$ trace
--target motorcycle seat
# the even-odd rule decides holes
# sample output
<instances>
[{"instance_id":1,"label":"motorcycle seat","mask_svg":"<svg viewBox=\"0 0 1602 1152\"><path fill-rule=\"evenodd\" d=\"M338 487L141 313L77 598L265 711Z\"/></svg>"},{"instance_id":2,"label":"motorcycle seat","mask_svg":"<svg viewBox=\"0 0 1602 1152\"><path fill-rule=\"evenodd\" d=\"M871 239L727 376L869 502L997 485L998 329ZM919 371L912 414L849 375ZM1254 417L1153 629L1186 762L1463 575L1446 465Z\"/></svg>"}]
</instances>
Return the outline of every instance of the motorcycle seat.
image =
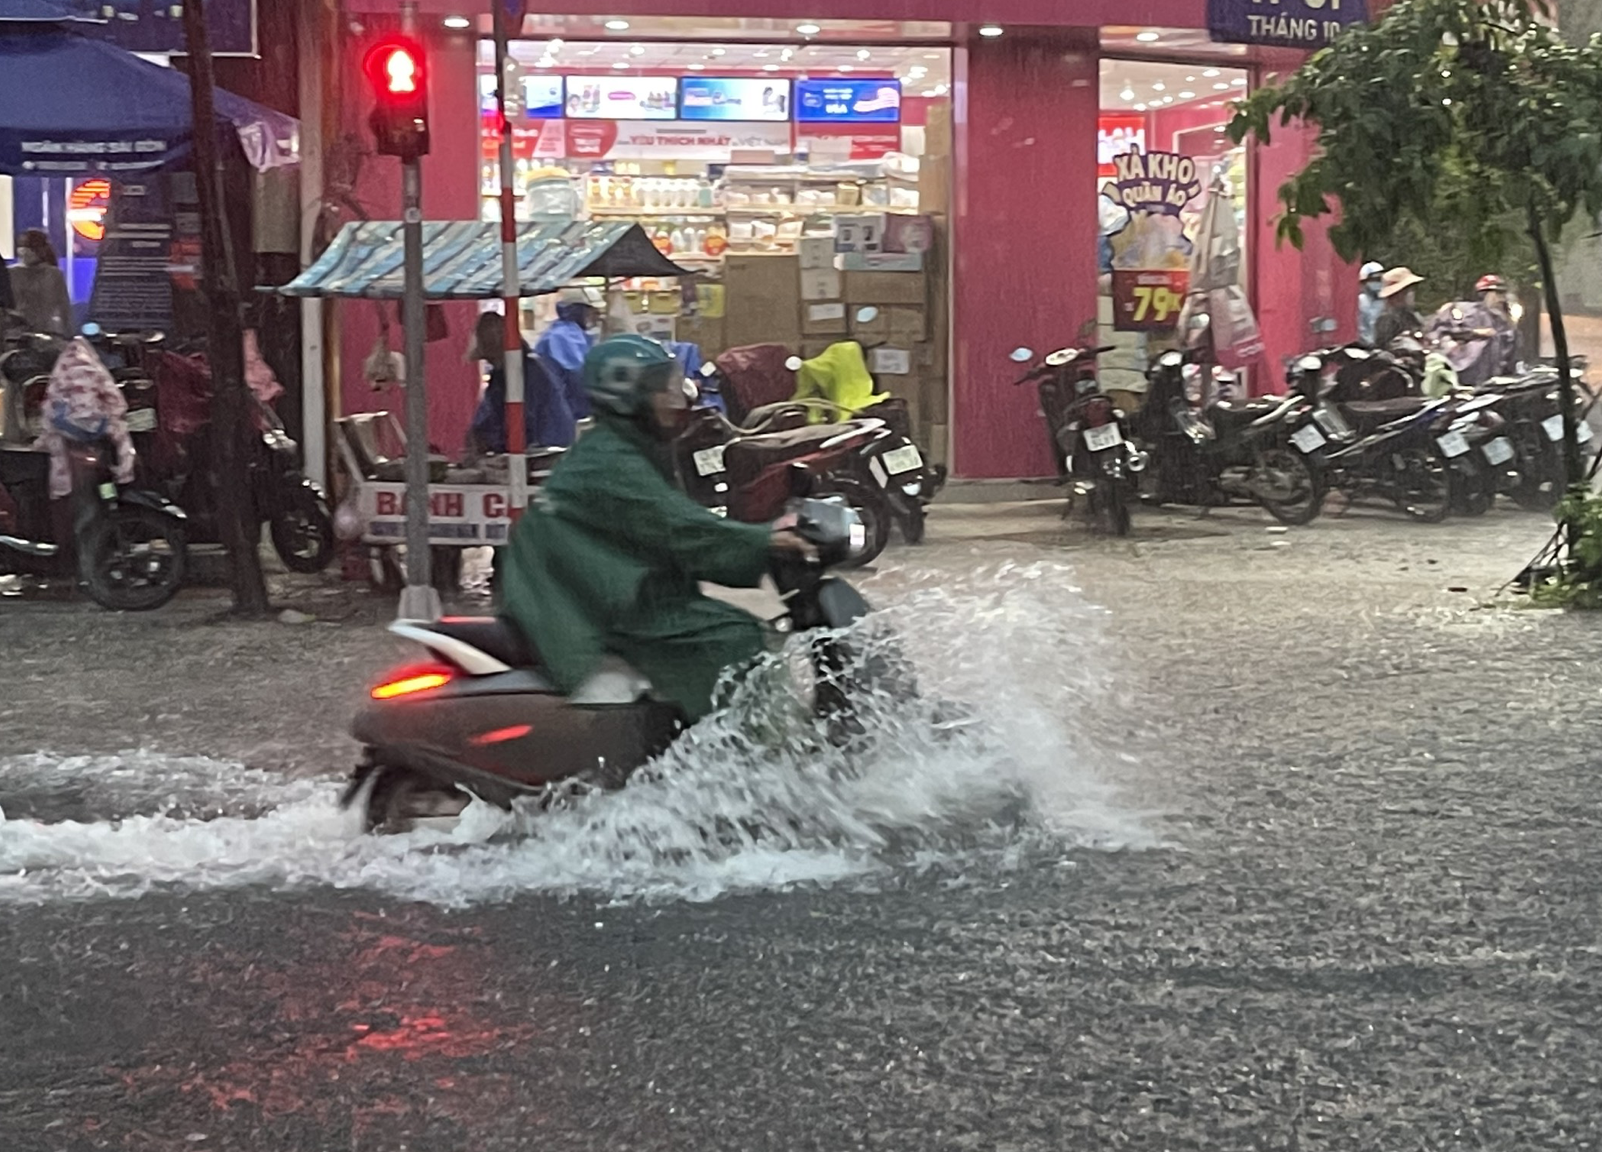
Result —
<instances>
[{"instance_id":1,"label":"motorcycle seat","mask_svg":"<svg viewBox=\"0 0 1602 1152\"><path fill-rule=\"evenodd\" d=\"M1217 431L1223 433L1239 430L1276 411L1283 404L1281 399L1265 398L1240 402L1232 401L1218 401L1207 408L1207 417Z\"/></svg>"},{"instance_id":2,"label":"motorcycle seat","mask_svg":"<svg viewBox=\"0 0 1602 1152\"><path fill-rule=\"evenodd\" d=\"M845 430L839 425L824 424L808 426L735 439L726 446L724 458L725 468L733 481L738 483L755 475L766 467L808 454L824 442L840 435Z\"/></svg>"},{"instance_id":3,"label":"motorcycle seat","mask_svg":"<svg viewBox=\"0 0 1602 1152\"><path fill-rule=\"evenodd\" d=\"M1415 414L1429 402L1425 397L1402 397L1386 400L1353 402L1341 406L1341 411L1357 431L1365 433L1372 432L1385 425Z\"/></svg>"},{"instance_id":4,"label":"motorcycle seat","mask_svg":"<svg viewBox=\"0 0 1602 1152\"><path fill-rule=\"evenodd\" d=\"M537 652L518 627L510 621L500 617L444 617L428 626L429 630L450 639L458 640L513 668L532 668L541 666Z\"/></svg>"}]
</instances>

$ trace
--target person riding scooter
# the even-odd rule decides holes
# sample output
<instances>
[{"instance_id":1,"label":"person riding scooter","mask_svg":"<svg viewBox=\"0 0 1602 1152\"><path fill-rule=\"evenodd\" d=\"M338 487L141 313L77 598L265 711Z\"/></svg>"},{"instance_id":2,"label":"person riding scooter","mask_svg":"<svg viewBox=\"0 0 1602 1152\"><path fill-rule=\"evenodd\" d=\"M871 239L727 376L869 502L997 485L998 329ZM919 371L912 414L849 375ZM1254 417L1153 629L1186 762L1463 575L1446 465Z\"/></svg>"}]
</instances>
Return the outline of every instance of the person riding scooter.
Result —
<instances>
[{"instance_id":1,"label":"person riding scooter","mask_svg":"<svg viewBox=\"0 0 1602 1152\"><path fill-rule=\"evenodd\" d=\"M584 360L596 341L590 332L598 327L603 299L597 288L566 288L558 295L556 308L557 318L538 338L534 347L535 356L540 359L560 389L575 421L591 415L590 404L583 386L582 377Z\"/></svg>"},{"instance_id":2,"label":"person riding scooter","mask_svg":"<svg viewBox=\"0 0 1602 1152\"><path fill-rule=\"evenodd\" d=\"M562 692L571 694L596 670L607 653L621 658L650 681L658 695L677 705L691 723L712 711L714 690L725 670L750 662L765 649L766 631L759 618L699 592L699 581L735 587L757 587L774 551L810 556L810 545L784 530L722 519L694 502L674 485L670 444L688 418L690 393L677 360L662 346L638 336L616 336L601 342L584 358L582 380L597 425L560 459L509 538L503 576L503 610L538 652L542 665Z\"/></svg>"}]
</instances>

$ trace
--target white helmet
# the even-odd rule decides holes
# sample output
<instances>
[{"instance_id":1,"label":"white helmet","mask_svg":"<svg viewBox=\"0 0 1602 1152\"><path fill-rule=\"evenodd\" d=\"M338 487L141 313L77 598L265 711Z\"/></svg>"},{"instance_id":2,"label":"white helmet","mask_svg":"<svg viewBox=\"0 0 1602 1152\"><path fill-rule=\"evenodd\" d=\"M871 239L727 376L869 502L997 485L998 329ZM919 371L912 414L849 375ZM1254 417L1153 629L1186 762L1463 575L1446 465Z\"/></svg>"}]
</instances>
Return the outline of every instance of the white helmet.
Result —
<instances>
[{"instance_id":1,"label":"white helmet","mask_svg":"<svg viewBox=\"0 0 1602 1152\"><path fill-rule=\"evenodd\" d=\"M1383 274L1384 268L1382 264L1374 261L1370 261L1361 266L1359 273L1359 280L1364 281L1379 277Z\"/></svg>"},{"instance_id":2,"label":"white helmet","mask_svg":"<svg viewBox=\"0 0 1602 1152\"><path fill-rule=\"evenodd\" d=\"M567 305L574 304L585 305L599 309L604 306L604 299L600 291L592 286L566 287L557 294L557 305Z\"/></svg>"}]
</instances>

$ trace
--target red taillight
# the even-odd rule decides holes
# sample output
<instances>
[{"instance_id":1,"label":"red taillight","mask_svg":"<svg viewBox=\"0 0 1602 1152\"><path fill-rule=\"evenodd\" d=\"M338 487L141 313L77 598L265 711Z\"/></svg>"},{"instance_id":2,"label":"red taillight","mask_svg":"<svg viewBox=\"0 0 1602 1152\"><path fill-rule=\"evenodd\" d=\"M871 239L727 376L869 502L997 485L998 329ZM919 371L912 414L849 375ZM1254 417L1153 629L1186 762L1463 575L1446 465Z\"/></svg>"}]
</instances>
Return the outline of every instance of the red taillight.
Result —
<instances>
[{"instance_id":1,"label":"red taillight","mask_svg":"<svg viewBox=\"0 0 1602 1152\"><path fill-rule=\"evenodd\" d=\"M430 664L403 669L392 678L373 687L370 691L371 699L386 700L441 688L455 676L452 670L444 666Z\"/></svg>"},{"instance_id":2,"label":"red taillight","mask_svg":"<svg viewBox=\"0 0 1602 1152\"><path fill-rule=\"evenodd\" d=\"M1084 417L1086 425L1090 427L1100 427L1110 422L1113 414L1113 406L1110 400L1098 397L1086 403Z\"/></svg>"}]
</instances>

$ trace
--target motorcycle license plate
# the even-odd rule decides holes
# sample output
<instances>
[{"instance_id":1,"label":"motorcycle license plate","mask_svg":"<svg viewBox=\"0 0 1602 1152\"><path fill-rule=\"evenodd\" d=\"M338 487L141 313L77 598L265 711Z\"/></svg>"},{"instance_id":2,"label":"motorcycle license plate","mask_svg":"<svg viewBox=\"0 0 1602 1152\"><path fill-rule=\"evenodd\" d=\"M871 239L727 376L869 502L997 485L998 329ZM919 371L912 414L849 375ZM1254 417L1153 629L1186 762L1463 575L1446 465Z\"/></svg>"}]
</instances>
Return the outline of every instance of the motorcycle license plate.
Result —
<instances>
[{"instance_id":1,"label":"motorcycle license plate","mask_svg":"<svg viewBox=\"0 0 1602 1152\"><path fill-rule=\"evenodd\" d=\"M1314 418L1317 422L1329 436L1339 438L1349 435L1350 431L1343 418L1336 410L1327 406L1321 406L1315 410Z\"/></svg>"},{"instance_id":2,"label":"motorcycle license plate","mask_svg":"<svg viewBox=\"0 0 1602 1152\"><path fill-rule=\"evenodd\" d=\"M1291 436L1291 443L1304 454L1309 454L1315 451L1327 443L1327 438L1313 423L1304 426Z\"/></svg>"},{"instance_id":3,"label":"motorcycle license plate","mask_svg":"<svg viewBox=\"0 0 1602 1152\"><path fill-rule=\"evenodd\" d=\"M1437 438L1437 443L1442 455L1449 459L1453 459L1466 453L1470 450L1470 445L1462 433L1455 431L1450 431Z\"/></svg>"},{"instance_id":4,"label":"motorcycle license plate","mask_svg":"<svg viewBox=\"0 0 1602 1152\"><path fill-rule=\"evenodd\" d=\"M117 489L115 484L111 482L105 482L99 485L98 490L100 496L103 500L110 501L115 500L117 496Z\"/></svg>"},{"instance_id":5,"label":"motorcycle license plate","mask_svg":"<svg viewBox=\"0 0 1602 1152\"><path fill-rule=\"evenodd\" d=\"M156 412L152 407L127 411L125 419L128 432L139 433L154 431L157 425Z\"/></svg>"},{"instance_id":6,"label":"motorcycle license plate","mask_svg":"<svg viewBox=\"0 0 1602 1152\"><path fill-rule=\"evenodd\" d=\"M1082 432L1086 446L1089 450L1095 452L1114 447L1123 442L1121 432L1116 424L1110 424L1097 427L1087 428Z\"/></svg>"},{"instance_id":7,"label":"motorcycle license plate","mask_svg":"<svg viewBox=\"0 0 1602 1152\"><path fill-rule=\"evenodd\" d=\"M922 467L923 461L919 449L914 445L909 444L886 453L882 457L885 466L893 476Z\"/></svg>"},{"instance_id":8,"label":"motorcycle license plate","mask_svg":"<svg viewBox=\"0 0 1602 1152\"><path fill-rule=\"evenodd\" d=\"M1513 458L1515 451L1511 442L1506 437L1500 437L1482 446L1482 453L1489 464L1493 466L1500 465Z\"/></svg>"},{"instance_id":9,"label":"motorcycle license plate","mask_svg":"<svg viewBox=\"0 0 1602 1152\"><path fill-rule=\"evenodd\" d=\"M693 454L692 459L698 475L703 477L724 470L724 460L725 446L719 445L713 447L697 451Z\"/></svg>"}]
</instances>

